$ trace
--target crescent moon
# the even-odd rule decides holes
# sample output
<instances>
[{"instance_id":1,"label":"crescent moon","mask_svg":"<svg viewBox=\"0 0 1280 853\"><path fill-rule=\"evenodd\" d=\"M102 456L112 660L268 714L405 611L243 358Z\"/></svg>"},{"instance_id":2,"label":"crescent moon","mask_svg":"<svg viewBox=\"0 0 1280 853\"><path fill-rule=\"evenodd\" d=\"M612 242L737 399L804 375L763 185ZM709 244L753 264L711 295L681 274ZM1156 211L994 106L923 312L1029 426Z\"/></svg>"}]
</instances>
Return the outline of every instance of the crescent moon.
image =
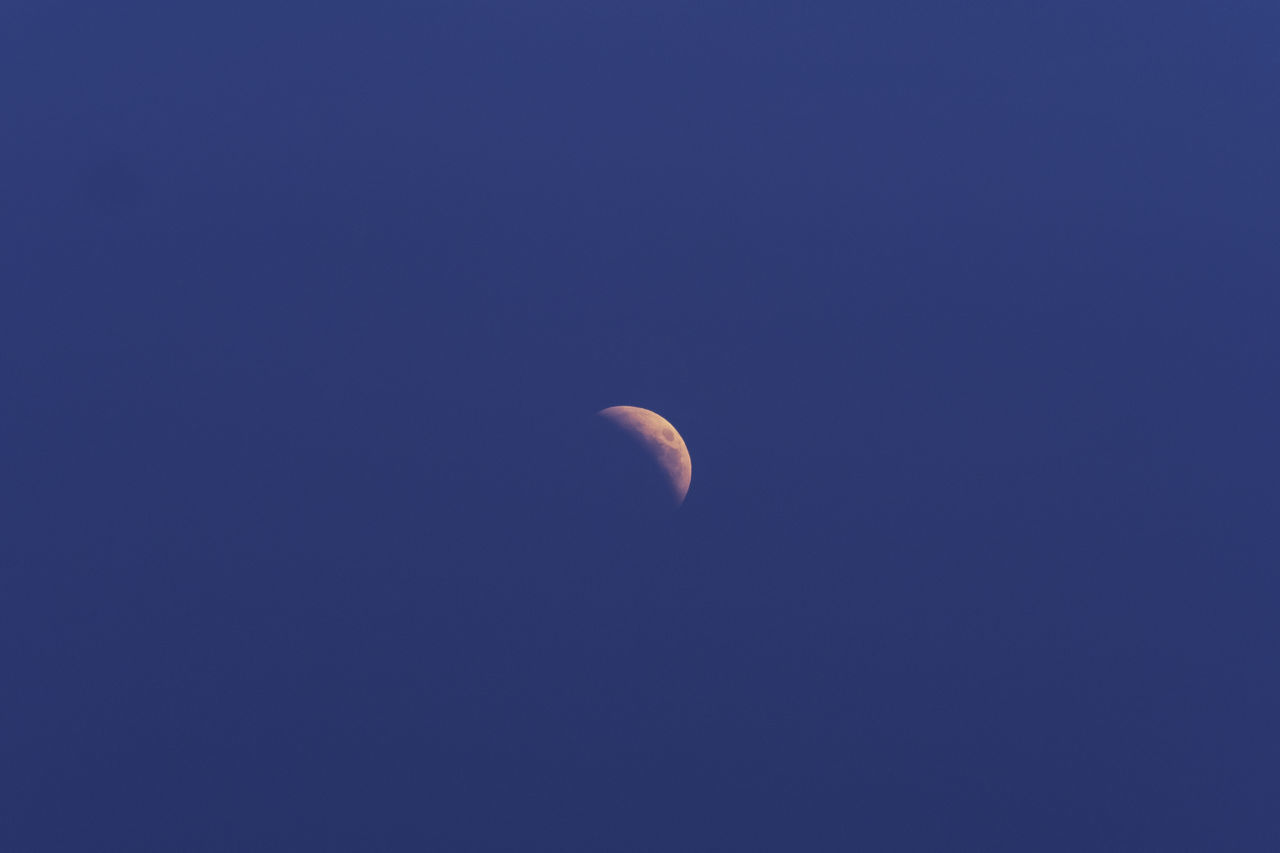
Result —
<instances>
[{"instance_id":1,"label":"crescent moon","mask_svg":"<svg viewBox=\"0 0 1280 853\"><path fill-rule=\"evenodd\" d=\"M691 484L691 458L684 440L670 422L651 410L632 406L614 406L598 411L598 415L608 420L639 443L654 459L666 474L675 506L681 506Z\"/></svg>"}]
</instances>

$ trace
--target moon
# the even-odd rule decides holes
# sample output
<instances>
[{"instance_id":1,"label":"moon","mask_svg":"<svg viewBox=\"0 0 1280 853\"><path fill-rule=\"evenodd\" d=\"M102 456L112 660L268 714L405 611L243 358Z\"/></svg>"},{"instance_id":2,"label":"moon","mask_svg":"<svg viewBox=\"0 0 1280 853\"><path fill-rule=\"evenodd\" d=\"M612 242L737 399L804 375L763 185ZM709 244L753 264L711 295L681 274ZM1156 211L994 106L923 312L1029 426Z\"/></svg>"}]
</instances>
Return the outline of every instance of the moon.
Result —
<instances>
[{"instance_id":1,"label":"moon","mask_svg":"<svg viewBox=\"0 0 1280 853\"><path fill-rule=\"evenodd\" d=\"M684 440L671 423L653 411L638 407L624 405L605 408L597 413L640 444L649 455L655 460L665 473L675 506L681 506L691 484L691 458Z\"/></svg>"}]
</instances>

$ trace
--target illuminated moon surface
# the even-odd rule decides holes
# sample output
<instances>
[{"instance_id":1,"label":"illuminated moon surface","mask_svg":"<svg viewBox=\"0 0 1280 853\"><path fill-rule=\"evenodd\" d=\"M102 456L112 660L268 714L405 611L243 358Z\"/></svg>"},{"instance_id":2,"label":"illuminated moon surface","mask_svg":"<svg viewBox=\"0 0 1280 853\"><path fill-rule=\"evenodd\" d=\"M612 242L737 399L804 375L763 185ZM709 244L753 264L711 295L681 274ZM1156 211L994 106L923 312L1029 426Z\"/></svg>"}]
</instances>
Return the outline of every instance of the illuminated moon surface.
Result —
<instances>
[{"instance_id":1,"label":"illuminated moon surface","mask_svg":"<svg viewBox=\"0 0 1280 853\"><path fill-rule=\"evenodd\" d=\"M684 440L670 423L655 412L642 408L630 406L615 406L601 410L598 415L608 420L640 444L644 449L660 466L665 474L676 506L682 505L691 483L691 459Z\"/></svg>"}]
</instances>

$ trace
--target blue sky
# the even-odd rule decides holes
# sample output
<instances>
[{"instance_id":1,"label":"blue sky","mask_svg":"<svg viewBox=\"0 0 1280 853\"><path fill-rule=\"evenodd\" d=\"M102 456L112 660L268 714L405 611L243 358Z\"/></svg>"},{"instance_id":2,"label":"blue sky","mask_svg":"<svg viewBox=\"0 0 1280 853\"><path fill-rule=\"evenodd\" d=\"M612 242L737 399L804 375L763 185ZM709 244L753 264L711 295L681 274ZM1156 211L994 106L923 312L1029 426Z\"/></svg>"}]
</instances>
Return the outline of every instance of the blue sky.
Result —
<instances>
[{"instance_id":1,"label":"blue sky","mask_svg":"<svg viewBox=\"0 0 1280 853\"><path fill-rule=\"evenodd\" d=\"M0 843L9 850L1062 850L1276 849L1276 713L1276 403L1277 13L1267 4L646 3L88 4L16 4L0 14L5 116L0 309L1 659L10 687L0 722ZM592 412L623 403L655 409L678 427L693 454L693 485L679 513L654 512L634 463L592 431Z\"/></svg>"}]
</instances>

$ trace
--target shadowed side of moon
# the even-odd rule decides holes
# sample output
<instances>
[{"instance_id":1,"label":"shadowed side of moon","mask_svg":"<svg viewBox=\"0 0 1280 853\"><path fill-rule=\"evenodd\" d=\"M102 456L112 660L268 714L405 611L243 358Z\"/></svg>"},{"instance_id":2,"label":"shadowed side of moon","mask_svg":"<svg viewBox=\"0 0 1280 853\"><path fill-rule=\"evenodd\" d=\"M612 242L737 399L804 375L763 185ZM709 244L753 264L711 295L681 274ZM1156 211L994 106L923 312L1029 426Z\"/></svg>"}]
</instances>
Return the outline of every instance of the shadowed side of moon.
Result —
<instances>
[{"instance_id":1,"label":"shadowed side of moon","mask_svg":"<svg viewBox=\"0 0 1280 853\"><path fill-rule=\"evenodd\" d=\"M656 465L663 477L672 505L678 507L683 503L691 483L691 459L684 440L670 423L658 414L646 409L630 406L615 406L604 409L597 413L602 419L628 438Z\"/></svg>"}]
</instances>

